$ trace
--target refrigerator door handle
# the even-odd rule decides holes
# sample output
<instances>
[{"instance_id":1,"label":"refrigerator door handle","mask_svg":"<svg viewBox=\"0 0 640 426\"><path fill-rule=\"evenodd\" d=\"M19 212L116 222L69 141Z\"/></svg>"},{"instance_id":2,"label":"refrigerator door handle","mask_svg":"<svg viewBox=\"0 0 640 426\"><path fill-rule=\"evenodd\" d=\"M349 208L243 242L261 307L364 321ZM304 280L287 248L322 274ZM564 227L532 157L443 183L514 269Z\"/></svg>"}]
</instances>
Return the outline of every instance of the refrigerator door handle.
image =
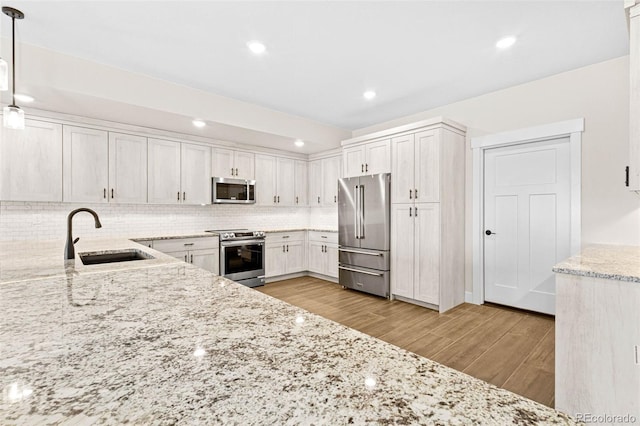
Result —
<instances>
[{"instance_id":1,"label":"refrigerator door handle","mask_svg":"<svg viewBox=\"0 0 640 426\"><path fill-rule=\"evenodd\" d=\"M360 219L359 228L359 236L360 240L365 238L364 225L364 190L363 192L364 186L360 184L359 193L359 198L360 196L359 205L359 213Z\"/></svg>"},{"instance_id":2,"label":"refrigerator door handle","mask_svg":"<svg viewBox=\"0 0 640 426\"><path fill-rule=\"evenodd\" d=\"M354 188L354 199L355 203L354 218L354 230L355 238L359 240L359 221L358 223L359 217L359 188L357 184Z\"/></svg>"},{"instance_id":3,"label":"refrigerator door handle","mask_svg":"<svg viewBox=\"0 0 640 426\"><path fill-rule=\"evenodd\" d=\"M383 254L381 253L375 253L362 251L356 250L339 248L338 250L342 252L358 254L374 256L383 256Z\"/></svg>"},{"instance_id":4,"label":"refrigerator door handle","mask_svg":"<svg viewBox=\"0 0 640 426\"><path fill-rule=\"evenodd\" d=\"M375 273L352 268L345 267L343 266L339 266L339 269L348 271L353 272L365 274L379 277L383 276L383 274Z\"/></svg>"}]
</instances>

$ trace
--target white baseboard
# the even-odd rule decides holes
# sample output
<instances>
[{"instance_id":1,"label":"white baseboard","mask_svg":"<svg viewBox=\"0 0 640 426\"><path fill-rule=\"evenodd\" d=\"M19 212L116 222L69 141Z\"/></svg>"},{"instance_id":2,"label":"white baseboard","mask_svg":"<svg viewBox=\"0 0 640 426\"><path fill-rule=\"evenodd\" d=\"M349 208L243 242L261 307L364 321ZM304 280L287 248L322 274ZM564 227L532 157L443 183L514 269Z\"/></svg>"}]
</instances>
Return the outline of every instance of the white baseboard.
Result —
<instances>
[{"instance_id":1,"label":"white baseboard","mask_svg":"<svg viewBox=\"0 0 640 426\"><path fill-rule=\"evenodd\" d=\"M474 304L473 297L473 292L469 291L466 291L465 294L465 302L468 303Z\"/></svg>"}]
</instances>

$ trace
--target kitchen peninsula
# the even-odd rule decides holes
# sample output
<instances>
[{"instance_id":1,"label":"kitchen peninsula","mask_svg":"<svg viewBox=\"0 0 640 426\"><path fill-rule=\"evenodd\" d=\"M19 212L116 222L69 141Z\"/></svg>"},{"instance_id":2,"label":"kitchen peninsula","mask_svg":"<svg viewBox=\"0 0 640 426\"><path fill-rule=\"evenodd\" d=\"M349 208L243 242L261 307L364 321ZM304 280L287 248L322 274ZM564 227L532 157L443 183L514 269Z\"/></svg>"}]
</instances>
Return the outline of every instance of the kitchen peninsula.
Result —
<instances>
[{"instance_id":1,"label":"kitchen peninsula","mask_svg":"<svg viewBox=\"0 0 640 426\"><path fill-rule=\"evenodd\" d=\"M83 424L338 424L574 424L564 414L363 334L127 240L81 241L77 244L75 266L63 264L61 243L38 242L28 249L26 243L1 243L0 270L4 271L0 285L0 343L3 398L0 402L1 424L57 424L65 422ZM152 255L153 259L92 267L81 265L78 252L101 249L136 248Z\"/></svg>"}]
</instances>

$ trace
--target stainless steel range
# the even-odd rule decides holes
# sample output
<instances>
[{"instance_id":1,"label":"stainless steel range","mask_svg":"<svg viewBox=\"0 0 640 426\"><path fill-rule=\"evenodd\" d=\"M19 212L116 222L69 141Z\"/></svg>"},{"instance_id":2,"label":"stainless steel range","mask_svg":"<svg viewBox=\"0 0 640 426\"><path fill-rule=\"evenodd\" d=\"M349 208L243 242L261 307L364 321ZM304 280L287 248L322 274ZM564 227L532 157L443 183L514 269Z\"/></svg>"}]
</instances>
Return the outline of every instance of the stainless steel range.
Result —
<instances>
[{"instance_id":1,"label":"stainless steel range","mask_svg":"<svg viewBox=\"0 0 640 426\"><path fill-rule=\"evenodd\" d=\"M232 230L211 230L205 232L214 232L219 234L220 244L220 275L249 287L255 287L264 285L265 279L265 233L261 231L250 231L246 229L234 229Z\"/></svg>"}]
</instances>

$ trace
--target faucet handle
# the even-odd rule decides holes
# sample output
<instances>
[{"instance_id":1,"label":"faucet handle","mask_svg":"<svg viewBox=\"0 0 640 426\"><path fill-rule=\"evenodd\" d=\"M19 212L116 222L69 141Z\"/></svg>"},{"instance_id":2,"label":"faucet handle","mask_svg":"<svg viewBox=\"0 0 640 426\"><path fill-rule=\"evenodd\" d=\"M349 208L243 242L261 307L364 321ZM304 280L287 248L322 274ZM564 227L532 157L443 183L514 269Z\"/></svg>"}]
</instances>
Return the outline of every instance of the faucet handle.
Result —
<instances>
[{"instance_id":1,"label":"faucet handle","mask_svg":"<svg viewBox=\"0 0 640 426\"><path fill-rule=\"evenodd\" d=\"M80 238L78 236L73 242L73 244L77 243L78 242Z\"/></svg>"}]
</instances>

